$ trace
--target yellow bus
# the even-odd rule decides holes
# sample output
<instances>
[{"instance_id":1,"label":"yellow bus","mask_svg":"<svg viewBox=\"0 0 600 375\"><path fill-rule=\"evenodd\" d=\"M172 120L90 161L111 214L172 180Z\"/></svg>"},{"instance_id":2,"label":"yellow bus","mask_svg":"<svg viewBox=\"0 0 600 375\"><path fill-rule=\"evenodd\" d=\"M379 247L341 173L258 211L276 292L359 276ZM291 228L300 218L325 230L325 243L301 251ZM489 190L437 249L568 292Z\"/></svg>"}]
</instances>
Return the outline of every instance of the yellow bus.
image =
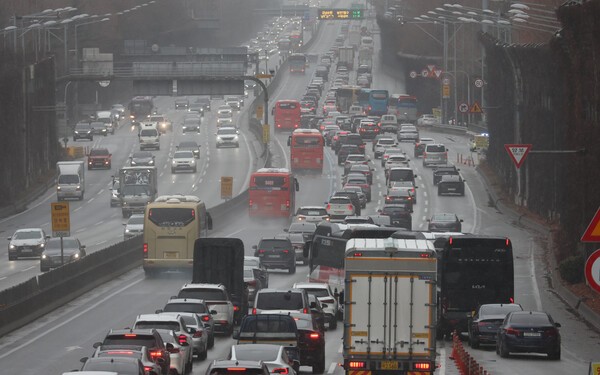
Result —
<instances>
[{"instance_id":1,"label":"yellow bus","mask_svg":"<svg viewBox=\"0 0 600 375\"><path fill-rule=\"evenodd\" d=\"M165 195L157 198L146 206L144 222L143 265L146 276L152 276L160 271L187 269L191 270L193 262L194 245L196 238L205 237L212 228L212 218L206 210L205 203L196 196L184 195Z\"/></svg>"}]
</instances>

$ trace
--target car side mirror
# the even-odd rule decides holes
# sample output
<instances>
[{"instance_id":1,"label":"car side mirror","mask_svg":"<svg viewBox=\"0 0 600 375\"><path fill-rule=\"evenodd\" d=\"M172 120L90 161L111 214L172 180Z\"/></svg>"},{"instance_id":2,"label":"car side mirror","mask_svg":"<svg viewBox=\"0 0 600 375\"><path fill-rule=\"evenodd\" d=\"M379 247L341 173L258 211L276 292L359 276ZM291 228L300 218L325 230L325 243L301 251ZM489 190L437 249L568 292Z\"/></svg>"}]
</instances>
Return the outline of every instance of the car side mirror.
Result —
<instances>
[{"instance_id":1,"label":"car side mirror","mask_svg":"<svg viewBox=\"0 0 600 375\"><path fill-rule=\"evenodd\" d=\"M81 248L83 250L87 249L86 248L86 245L81 245L80 249Z\"/></svg>"},{"instance_id":2,"label":"car side mirror","mask_svg":"<svg viewBox=\"0 0 600 375\"><path fill-rule=\"evenodd\" d=\"M123 227L124 226L128 225L126 223L122 223Z\"/></svg>"},{"instance_id":3,"label":"car side mirror","mask_svg":"<svg viewBox=\"0 0 600 375\"><path fill-rule=\"evenodd\" d=\"M322 303L321 306L323 308L327 308L328 306L328 304Z\"/></svg>"},{"instance_id":4,"label":"car side mirror","mask_svg":"<svg viewBox=\"0 0 600 375\"><path fill-rule=\"evenodd\" d=\"M461 219L458 221L463 222L463 219Z\"/></svg>"},{"instance_id":5,"label":"car side mirror","mask_svg":"<svg viewBox=\"0 0 600 375\"><path fill-rule=\"evenodd\" d=\"M7 237L7 241L11 241L11 237Z\"/></svg>"},{"instance_id":6,"label":"car side mirror","mask_svg":"<svg viewBox=\"0 0 600 375\"><path fill-rule=\"evenodd\" d=\"M239 339L240 334L240 330L237 328L235 328L233 333L232 336L233 339Z\"/></svg>"},{"instance_id":7,"label":"car side mirror","mask_svg":"<svg viewBox=\"0 0 600 375\"><path fill-rule=\"evenodd\" d=\"M155 309L155 314L159 314L163 312L163 310L161 309L157 309L156 311Z\"/></svg>"},{"instance_id":8,"label":"car side mirror","mask_svg":"<svg viewBox=\"0 0 600 375\"><path fill-rule=\"evenodd\" d=\"M287 233L288 231L289 233L289 229L288 228L284 228L283 231Z\"/></svg>"},{"instance_id":9,"label":"car side mirror","mask_svg":"<svg viewBox=\"0 0 600 375\"><path fill-rule=\"evenodd\" d=\"M85 364L87 362L88 358L89 357L82 357L81 359L80 357L80 362Z\"/></svg>"},{"instance_id":10,"label":"car side mirror","mask_svg":"<svg viewBox=\"0 0 600 375\"><path fill-rule=\"evenodd\" d=\"M101 346L102 344L102 342L97 342L93 344L93 348L97 348Z\"/></svg>"},{"instance_id":11,"label":"car side mirror","mask_svg":"<svg viewBox=\"0 0 600 375\"><path fill-rule=\"evenodd\" d=\"M252 249L257 250L257 245L253 245L252 248Z\"/></svg>"},{"instance_id":12,"label":"car side mirror","mask_svg":"<svg viewBox=\"0 0 600 375\"><path fill-rule=\"evenodd\" d=\"M210 314L212 315L216 315L218 312L215 310L210 310Z\"/></svg>"},{"instance_id":13,"label":"car side mirror","mask_svg":"<svg viewBox=\"0 0 600 375\"><path fill-rule=\"evenodd\" d=\"M316 302L311 302L310 304L310 308L312 309L316 309L317 307L317 306Z\"/></svg>"},{"instance_id":14,"label":"car side mirror","mask_svg":"<svg viewBox=\"0 0 600 375\"><path fill-rule=\"evenodd\" d=\"M166 343L165 346L168 351L174 349L174 345L171 343Z\"/></svg>"},{"instance_id":15,"label":"car side mirror","mask_svg":"<svg viewBox=\"0 0 600 375\"><path fill-rule=\"evenodd\" d=\"M557 322L556 321L554 325L556 326L554 327L560 328L561 326L561 324Z\"/></svg>"}]
</instances>

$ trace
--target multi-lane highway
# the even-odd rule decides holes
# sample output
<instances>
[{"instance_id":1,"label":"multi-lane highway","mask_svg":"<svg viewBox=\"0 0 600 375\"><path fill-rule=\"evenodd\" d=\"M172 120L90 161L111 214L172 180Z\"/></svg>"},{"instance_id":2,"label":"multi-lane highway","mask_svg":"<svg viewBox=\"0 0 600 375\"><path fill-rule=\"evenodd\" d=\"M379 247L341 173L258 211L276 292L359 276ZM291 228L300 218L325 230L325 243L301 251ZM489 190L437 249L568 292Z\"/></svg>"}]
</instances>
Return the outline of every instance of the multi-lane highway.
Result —
<instances>
[{"instance_id":1,"label":"multi-lane highway","mask_svg":"<svg viewBox=\"0 0 600 375\"><path fill-rule=\"evenodd\" d=\"M463 219L463 232L508 236L514 242L516 299L524 308L549 311L562 325L563 357L561 361L550 361L535 355L525 355L503 360L492 350L469 350L485 368L495 374L549 374L586 373L588 361L595 357L600 337L568 311L556 296L548 291L541 262L545 250L536 241L536 234L527 232L506 219L506 215L489 206L487 188L473 166L459 165L467 183L466 197L438 197L431 178L431 170L423 167L421 161L412 157L412 143L401 145L412 159L410 164L417 174L418 200L413 216L413 230L426 229L427 218L435 212L453 212ZM109 329L131 326L137 314L154 312L188 280L183 275L173 274L158 279L145 279L142 269L138 268L90 292L27 326L0 339L0 373L16 373L24 375L57 374L80 367L79 359L91 353L93 343L101 340ZM201 134L182 134L179 125L184 113L173 110L173 98L157 98L156 104L174 123L174 131L161 137L161 151L154 152L159 170L159 194L182 193L198 195L211 207L221 202L219 191L219 179L224 174L234 176L234 194L244 190L256 156L253 136L246 131L245 113L238 114L238 123L243 129L240 149L216 149L214 143L215 113L220 101L212 101L213 111L204 116ZM111 177L137 147L137 133L125 124L112 136L94 138L94 142L76 142L82 145L107 147L113 154L113 171L94 170L87 173L86 200L72 203L72 230L92 251L121 240L123 227L120 208L109 208L109 189ZM249 256L261 237L269 237L280 233L289 223L285 220L264 220L250 219L245 209L216 223L210 236L242 238ZM337 166L335 154L327 149L323 175L301 175L297 205L322 205L340 184L342 169ZM0 221L0 231L8 237L15 229L27 226L49 229L49 202L55 201L55 192L48 192L23 213ZM202 147L198 172L171 175L169 155L180 140L195 139ZM4 288L29 278L39 272L39 260L0 261L0 287ZM279 99L300 99L315 69L313 64L304 75L294 75L284 72L278 89L272 96L272 103ZM391 92L405 92L401 75L396 69L382 68L375 53L374 87L387 89ZM422 130L421 136L430 136L450 148L449 159L454 162L460 154L468 154L468 136ZM331 374L344 372L336 364L341 362L341 326L336 330L326 332L326 371ZM340 23L327 22L309 53L323 54L329 49L340 30ZM192 374L203 374L210 360L226 357L233 339L220 336L208 355L208 360L195 362ZM271 271L270 288L288 288L295 282L306 280L307 267L300 266L294 275L276 271ZM369 203L365 213L373 213L382 206L385 180L379 163L373 163L376 169L373 187L373 202ZM287 133L273 135L271 147L275 155L274 165L284 167L288 165ZM436 372L454 374L458 373L449 359L449 343L438 342L440 368ZM0 256L7 260L6 244L2 242Z\"/></svg>"}]
</instances>

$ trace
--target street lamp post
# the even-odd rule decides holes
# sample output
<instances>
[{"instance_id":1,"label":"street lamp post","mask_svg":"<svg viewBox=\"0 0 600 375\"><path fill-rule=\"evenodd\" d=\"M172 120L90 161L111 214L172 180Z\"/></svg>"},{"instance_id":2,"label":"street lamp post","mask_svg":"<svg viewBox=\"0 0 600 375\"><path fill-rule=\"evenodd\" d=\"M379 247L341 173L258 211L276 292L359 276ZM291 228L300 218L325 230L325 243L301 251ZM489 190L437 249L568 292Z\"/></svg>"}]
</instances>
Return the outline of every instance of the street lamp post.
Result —
<instances>
[{"instance_id":1,"label":"street lamp post","mask_svg":"<svg viewBox=\"0 0 600 375\"><path fill-rule=\"evenodd\" d=\"M78 39L78 34L77 29L81 26L93 24L103 22L109 21L111 19L107 17L106 17L99 20L92 21L78 24L75 25L74 30L74 44L75 48L76 64L76 68L79 68L79 64L80 58L79 60ZM111 14L107 14L104 16L108 16Z\"/></svg>"}]
</instances>

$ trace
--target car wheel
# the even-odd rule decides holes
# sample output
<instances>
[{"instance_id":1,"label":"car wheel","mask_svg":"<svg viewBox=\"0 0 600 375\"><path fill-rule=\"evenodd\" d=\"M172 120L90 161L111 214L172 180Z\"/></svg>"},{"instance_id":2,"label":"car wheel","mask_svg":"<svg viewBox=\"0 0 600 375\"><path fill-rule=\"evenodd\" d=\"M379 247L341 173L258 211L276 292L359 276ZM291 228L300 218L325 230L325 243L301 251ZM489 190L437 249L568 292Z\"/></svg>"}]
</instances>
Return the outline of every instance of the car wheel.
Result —
<instances>
[{"instance_id":1,"label":"car wheel","mask_svg":"<svg viewBox=\"0 0 600 375\"><path fill-rule=\"evenodd\" d=\"M212 333L209 337L208 343L207 344L208 348L213 348L214 346L214 333Z\"/></svg>"},{"instance_id":2,"label":"car wheel","mask_svg":"<svg viewBox=\"0 0 600 375\"><path fill-rule=\"evenodd\" d=\"M205 348L204 351L199 354L198 357L201 360L206 360L207 358L207 348Z\"/></svg>"},{"instance_id":3,"label":"car wheel","mask_svg":"<svg viewBox=\"0 0 600 375\"><path fill-rule=\"evenodd\" d=\"M437 195L440 196L442 195L442 190L438 187Z\"/></svg>"},{"instance_id":4,"label":"car wheel","mask_svg":"<svg viewBox=\"0 0 600 375\"><path fill-rule=\"evenodd\" d=\"M560 347L555 351L549 352L548 354L548 358L552 360L560 360L561 358L561 351Z\"/></svg>"},{"instance_id":5,"label":"car wheel","mask_svg":"<svg viewBox=\"0 0 600 375\"><path fill-rule=\"evenodd\" d=\"M480 345L479 344L478 340L469 336L469 346L474 349L478 349Z\"/></svg>"},{"instance_id":6,"label":"car wheel","mask_svg":"<svg viewBox=\"0 0 600 375\"><path fill-rule=\"evenodd\" d=\"M193 172L194 173L198 172L197 171L197 167L194 167Z\"/></svg>"},{"instance_id":7,"label":"car wheel","mask_svg":"<svg viewBox=\"0 0 600 375\"><path fill-rule=\"evenodd\" d=\"M331 330L335 330L337 327L337 321L335 317L329 322L329 327L327 327Z\"/></svg>"},{"instance_id":8,"label":"car wheel","mask_svg":"<svg viewBox=\"0 0 600 375\"><path fill-rule=\"evenodd\" d=\"M296 270L296 267L295 260L293 266L288 269L288 273L291 274L295 274Z\"/></svg>"},{"instance_id":9,"label":"car wheel","mask_svg":"<svg viewBox=\"0 0 600 375\"><path fill-rule=\"evenodd\" d=\"M325 369L325 355L322 355L320 359L319 358L318 363L312 366L312 373L315 374L320 374L324 373Z\"/></svg>"},{"instance_id":10,"label":"car wheel","mask_svg":"<svg viewBox=\"0 0 600 375\"><path fill-rule=\"evenodd\" d=\"M50 268L44 267L40 267L40 271L43 272L47 272L49 269Z\"/></svg>"},{"instance_id":11,"label":"car wheel","mask_svg":"<svg viewBox=\"0 0 600 375\"><path fill-rule=\"evenodd\" d=\"M508 358L509 356L509 351L505 343L503 342L502 341L499 345L499 353L500 357L504 358Z\"/></svg>"},{"instance_id":12,"label":"car wheel","mask_svg":"<svg viewBox=\"0 0 600 375\"><path fill-rule=\"evenodd\" d=\"M172 174L175 174L176 172L176 170L172 168L171 171Z\"/></svg>"},{"instance_id":13,"label":"car wheel","mask_svg":"<svg viewBox=\"0 0 600 375\"><path fill-rule=\"evenodd\" d=\"M18 256L14 255L9 253L8 256L8 260L10 261L17 260L18 258Z\"/></svg>"}]
</instances>

